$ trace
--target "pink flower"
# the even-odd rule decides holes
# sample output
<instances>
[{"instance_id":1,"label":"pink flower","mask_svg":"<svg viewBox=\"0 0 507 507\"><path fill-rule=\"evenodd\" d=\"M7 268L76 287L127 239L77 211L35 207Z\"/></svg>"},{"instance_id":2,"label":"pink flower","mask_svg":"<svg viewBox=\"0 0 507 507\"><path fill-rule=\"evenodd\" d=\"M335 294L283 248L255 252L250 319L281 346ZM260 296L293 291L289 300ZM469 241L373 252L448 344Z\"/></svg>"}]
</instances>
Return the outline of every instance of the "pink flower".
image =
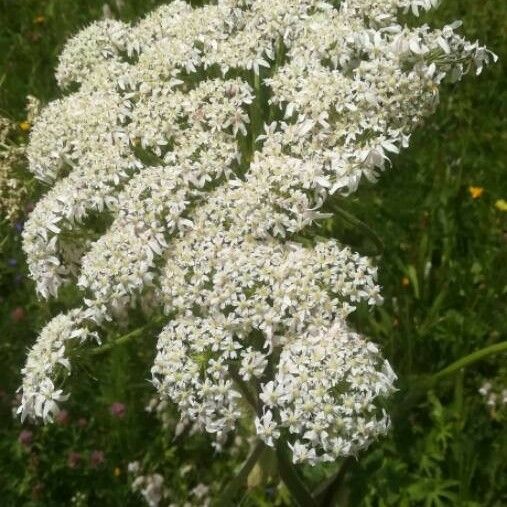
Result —
<instances>
[{"instance_id":1,"label":"pink flower","mask_svg":"<svg viewBox=\"0 0 507 507\"><path fill-rule=\"evenodd\" d=\"M76 452L72 451L68 454L67 463L68 467L72 469L73 469L77 468L80 463L81 459L81 455Z\"/></svg>"},{"instance_id":2,"label":"pink flower","mask_svg":"<svg viewBox=\"0 0 507 507\"><path fill-rule=\"evenodd\" d=\"M119 418L123 418L125 415L126 410L126 406L123 403L119 402L114 402L110 407L110 413L115 417Z\"/></svg>"},{"instance_id":3,"label":"pink flower","mask_svg":"<svg viewBox=\"0 0 507 507\"><path fill-rule=\"evenodd\" d=\"M64 426L68 424L70 419L69 413L67 410L63 409L57 414L55 418L55 422L60 425Z\"/></svg>"},{"instance_id":4,"label":"pink flower","mask_svg":"<svg viewBox=\"0 0 507 507\"><path fill-rule=\"evenodd\" d=\"M92 468L96 468L101 465L105 462L105 456L103 451L99 450L93 450L90 455L90 465Z\"/></svg>"},{"instance_id":5,"label":"pink flower","mask_svg":"<svg viewBox=\"0 0 507 507\"><path fill-rule=\"evenodd\" d=\"M33 433L29 430L22 430L19 435L18 440L23 446L27 447L31 444L33 437Z\"/></svg>"}]
</instances>

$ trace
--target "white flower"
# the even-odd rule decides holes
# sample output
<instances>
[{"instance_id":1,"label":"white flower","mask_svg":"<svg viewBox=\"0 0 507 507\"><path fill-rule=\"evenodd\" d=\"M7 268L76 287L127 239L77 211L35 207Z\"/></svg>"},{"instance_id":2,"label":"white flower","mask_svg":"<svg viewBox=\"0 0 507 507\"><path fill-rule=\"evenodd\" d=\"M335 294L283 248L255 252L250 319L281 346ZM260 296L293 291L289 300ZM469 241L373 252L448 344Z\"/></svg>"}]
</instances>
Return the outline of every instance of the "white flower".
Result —
<instances>
[{"instance_id":1,"label":"white flower","mask_svg":"<svg viewBox=\"0 0 507 507\"><path fill-rule=\"evenodd\" d=\"M205 498L209 491L209 487L201 483L199 483L191 492L198 500L202 500Z\"/></svg>"},{"instance_id":2,"label":"white flower","mask_svg":"<svg viewBox=\"0 0 507 507\"><path fill-rule=\"evenodd\" d=\"M255 423L256 430L258 435L269 447L274 447L274 441L280 437L280 432L277 424L273 420L273 415L271 411L267 410L260 418L256 416Z\"/></svg>"},{"instance_id":3,"label":"white flower","mask_svg":"<svg viewBox=\"0 0 507 507\"><path fill-rule=\"evenodd\" d=\"M307 445L303 444L298 440L291 444L289 442L289 446L292 452L292 457L295 464L304 462L302 463L316 464L317 462L315 449L311 448Z\"/></svg>"},{"instance_id":4,"label":"white flower","mask_svg":"<svg viewBox=\"0 0 507 507\"><path fill-rule=\"evenodd\" d=\"M59 374L70 375L70 363L66 353L67 343L73 341L82 341L93 335L81 326L83 314L78 311L73 311L68 314L61 314L54 318L42 331L36 343L29 353L24 367L22 371L23 376L21 402L17 412L21 414L21 419L30 418L40 418L45 421L52 421L59 411L58 403L67 399L68 395L63 394L62 389L55 388L54 379Z\"/></svg>"},{"instance_id":5,"label":"white flower","mask_svg":"<svg viewBox=\"0 0 507 507\"><path fill-rule=\"evenodd\" d=\"M129 473L136 474L140 469L140 465L138 461L136 461L128 463L128 467L127 468Z\"/></svg>"},{"instance_id":6,"label":"white flower","mask_svg":"<svg viewBox=\"0 0 507 507\"><path fill-rule=\"evenodd\" d=\"M292 445L294 463L305 460L313 464L324 461L331 461L343 455L355 453L387 430L389 423L388 417L377 403L379 398L389 395L394 390L393 386L396 376L381 358L377 347L367 343L341 323L336 323L329 329L323 329L318 333L303 336L286 347L282 351L277 373L273 382L266 384L260 397L270 407L268 421L258 421L257 433L268 445L272 445L272 435L285 427L295 439ZM272 393L276 391L284 394L274 399ZM273 413L280 413L280 418L273 417ZM345 441L347 445L337 444Z\"/></svg>"}]
</instances>

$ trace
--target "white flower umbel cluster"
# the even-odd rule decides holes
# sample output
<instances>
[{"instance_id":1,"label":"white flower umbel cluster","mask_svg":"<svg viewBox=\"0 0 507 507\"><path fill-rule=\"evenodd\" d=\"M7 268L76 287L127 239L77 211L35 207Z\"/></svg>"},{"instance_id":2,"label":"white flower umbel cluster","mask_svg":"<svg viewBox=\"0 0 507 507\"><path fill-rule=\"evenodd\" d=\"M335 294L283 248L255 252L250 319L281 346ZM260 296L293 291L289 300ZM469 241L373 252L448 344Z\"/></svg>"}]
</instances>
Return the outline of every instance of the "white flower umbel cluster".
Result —
<instances>
[{"instance_id":1,"label":"white flower umbel cluster","mask_svg":"<svg viewBox=\"0 0 507 507\"><path fill-rule=\"evenodd\" d=\"M24 372L22 413L49 418L62 394L59 385L46 394L45 385L55 386L58 363L68 369L68 338L80 337L107 321L126 319L133 305L158 305L168 321L160 334L152 376L160 397L176 404L183 417L214 435L219 447L248 411L241 399L248 399L257 413L252 425L268 446L281 439L291 445L294 461L315 463L353 454L386 431L389 421L381 402L393 389L395 376L375 346L351 331L345 320L360 302L371 306L382 302L372 263L334 240L301 239L303 229L327 216L321 208L332 194L350 195L364 176L373 182L389 162L388 156L407 146L413 130L436 108L439 86L445 78L458 79L472 68L479 72L495 55L457 34L458 23L439 29L401 26L398 14L433 8L436 0L220 0L196 9L179 0L153 11L135 26L109 20L92 24L66 44L56 74L62 89L73 86L78 90L50 104L34 125L28 154L32 173L53 186L33 212L24 231L24 245L32 275L43 298L56 294L63 283L76 283L83 291L83 307L48 323L30 355Z\"/></svg>"},{"instance_id":2,"label":"white flower umbel cluster","mask_svg":"<svg viewBox=\"0 0 507 507\"><path fill-rule=\"evenodd\" d=\"M505 382L502 382L502 375L499 378L486 381L483 383L478 391L483 398L492 418L499 419L507 415L507 389L505 386Z\"/></svg>"},{"instance_id":3,"label":"white flower umbel cluster","mask_svg":"<svg viewBox=\"0 0 507 507\"><path fill-rule=\"evenodd\" d=\"M337 456L354 454L388 429L389 421L386 413L375 405L376 397L385 397L391 392L396 376L387 361L382 361L377 347L349 330L341 323L337 323L330 329L322 329L321 333L301 337L282 350L274 380L263 385L260 397L267 409L256 422L257 432L269 440L276 437L282 427L295 437L292 447L294 462L307 462L314 464L320 461L334 461Z\"/></svg>"},{"instance_id":4,"label":"white flower umbel cluster","mask_svg":"<svg viewBox=\"0 0 507 507\"><path fill-rule=\"evenodd\" d=\"M95 335L79 325L83 318L81 310L74 310L66 314L61 314L54 318L43 330L33 348L29 351L26 363L22 370L23 380L21 388L22 400L18 412L23 420L28 416L34 416L52 421L54 416L58 414L59 410L58 402L66 400L68 395L63 394L62 390L55 387L54 383L62 376L70 374L71 365L66 355L66 350L69 341L83 341Z\"/></svg>"}]
</instances>

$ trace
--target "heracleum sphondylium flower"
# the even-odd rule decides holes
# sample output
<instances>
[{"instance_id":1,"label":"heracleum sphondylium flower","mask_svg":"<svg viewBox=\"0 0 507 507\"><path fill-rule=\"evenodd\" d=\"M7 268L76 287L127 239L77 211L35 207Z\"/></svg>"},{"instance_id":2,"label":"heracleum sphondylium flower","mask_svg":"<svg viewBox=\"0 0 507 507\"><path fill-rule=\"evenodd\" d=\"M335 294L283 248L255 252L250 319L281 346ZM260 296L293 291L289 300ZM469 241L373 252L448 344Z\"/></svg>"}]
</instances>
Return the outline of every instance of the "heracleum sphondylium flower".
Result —
<instances>
[{"instance_id":1,"label":"heracleum sphondylium flower","mask_svg":"<svg viewBox=\"0 0 507 507\"><path fill-rule=\"evenodd\" d=\"M33 211L24 231L24 247L38 292L44 297L55 295L63 284L76 283L84 292L82 307L58 316L45 327L29 355L23 376L21 414L50 420L65 396L59 384L61 370L71 370L66 345L94 337L103 322L125 317L132 305L159 302L168 321L160 335L152 375L160 396L175 403L183 415L214 435L219 447L244 414L238 381L259 389L259 405L255 425L258 436L271 446L284 434L297 462L315 463L353 454L387 430L390 421L378 402L392 391L395 375L376 347L350 329L345 320L361 301L374 305L382 301L372 263L334 240L316 241L313 247L296 242L297 233L326 215L319 210L330 195L353 193L364 176L373 182L389 161L389 155L408 145L411 133L437 106L439 85L445 77L455 80L473 68L478 72L495 56L477 43L468 42L456 33L457 23L439 29L402 27L397 20L399 12L429 10L437 0L345 0L341 2L314 0L223 0L195 9L177 0L152 12L134 27L114 20L94 23L69 41L60 58L56 77L62 89L77 84L77 91L49 104L34 125L28 153L32 173L53 186ZM112 225L94 242L87 233L87 218L97 215L112 216Z\"/></svg>"}]
</instances>

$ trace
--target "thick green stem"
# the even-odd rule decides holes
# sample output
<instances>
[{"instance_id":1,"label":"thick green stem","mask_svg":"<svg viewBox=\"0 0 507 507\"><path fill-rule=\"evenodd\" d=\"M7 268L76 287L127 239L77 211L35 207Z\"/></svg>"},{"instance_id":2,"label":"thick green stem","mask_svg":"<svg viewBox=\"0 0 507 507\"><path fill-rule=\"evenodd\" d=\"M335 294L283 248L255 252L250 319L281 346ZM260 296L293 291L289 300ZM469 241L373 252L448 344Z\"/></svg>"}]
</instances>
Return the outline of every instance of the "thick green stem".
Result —
<instances>
[{"instance_id":1,"label":"thick green stem","mask_svg":"<svg viewBox=\"0 0 507 507\"><path fill-rule=\"evenodd\" d=\"M355 458L349 457L344 461L334 474L333 474L321 483L313 492L313 496L320 507L332 505L333 499L340 490L343 484L344 479L348 469Z\"/></svg>"},{"instance_id":2,"label":"thick green stem","mask_svg":"<svg viewBox=\"0 0 507 507\"><path fill-rule=\"evenodd\" d=\"M461 358L432 376L431 379L432 383L438 382L440 380L456 373L462 369L491 355L507 351L507 340L481 349Z\"/></svg>"},{"instance_id":3,"label":"thick green stem","mask_svg":"<svg viewBox=\"0 0 507 507\"><path fill-rule=\"evenodd\" d=\"M227 507L236 505L234 499L239 491L244 485L251 471L264 452L266 448L265 444L259 439L248 457L231 481L228 484L221 495L213 505L216 507Z\"/></svg>"},{"instance_id":4,"label":"thick green stem","mask_svg":"<svg viewBox=\"0 0 507 507\"><path fill-rule=\"evenodd\" d=\"M280 476L296 504L302 507L317 507L317 504L311 493L306 486L303 480L299 475L292 462L288 454L287 445L283 438L277 442L276 449L276 453L278 460L278 465Z\"/></svg>"}]
</instances>

